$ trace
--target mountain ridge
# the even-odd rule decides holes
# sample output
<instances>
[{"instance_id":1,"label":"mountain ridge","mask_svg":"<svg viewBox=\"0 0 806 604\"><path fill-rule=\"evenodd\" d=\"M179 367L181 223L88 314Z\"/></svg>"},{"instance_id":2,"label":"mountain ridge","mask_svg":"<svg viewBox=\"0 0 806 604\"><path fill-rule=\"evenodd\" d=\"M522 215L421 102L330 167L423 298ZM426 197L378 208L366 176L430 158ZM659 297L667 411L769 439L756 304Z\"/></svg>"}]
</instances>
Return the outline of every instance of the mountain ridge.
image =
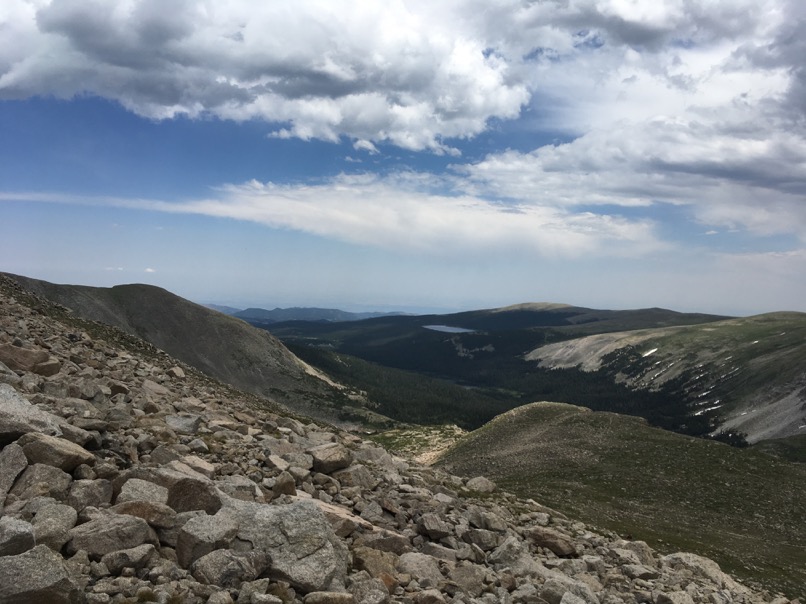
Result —
<instances>
[{"instance_id":1,"label":"mountain ridge","mask_svg":"<svg viewBox=\"0 0 806 604\"><path fill-rule=\"evenodd\" d=\"M0 349L14 369L0 364L0 584L0 602L104 603L129 604L146 601L195 604L488 604L495 602L573 604L740 602L744 604L790 604L778 586L771 591L740 584L710 560L687 552L660 553L644 543L586 525L532 499L517 498L482 476L462 477L406 462L353 434L267 407L265 399L236 390L194 370L183 372L178 360L120 329L84 319L0 276Z\"/></svg>"},{"instance_id":2,"label":"mountain ridge","mask_svg":"<svg viewBox=\"0 0 806 604\"><path fill-rule=\"evenodd\" d=\"M111 325L144 339L207 374L243 389L275 400L292 408L303 409L309 414L336 419L336 412L317 401L339 399L344 396L343 389L293 354L276 338L264 330L254 328L245 322L186 300L164 289L144 284L119 285L109 288L54 284L17 275L4 274L32 292L68 308L79 316Z\"/></svg>"}]
</instances>

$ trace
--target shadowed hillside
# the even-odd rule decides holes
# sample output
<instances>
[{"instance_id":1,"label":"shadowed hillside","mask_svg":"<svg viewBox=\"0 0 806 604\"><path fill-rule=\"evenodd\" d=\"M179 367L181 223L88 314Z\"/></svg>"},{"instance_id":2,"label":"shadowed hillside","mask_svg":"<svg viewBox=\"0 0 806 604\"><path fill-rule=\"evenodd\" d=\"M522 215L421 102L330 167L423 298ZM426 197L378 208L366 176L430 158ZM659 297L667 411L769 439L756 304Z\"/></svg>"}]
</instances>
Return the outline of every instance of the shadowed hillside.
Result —
<instances>
[{"instance_id":1,"label":"shadowed hillside","mask_svg":"<svg viewBox=\"0 0 806 604\"><path fill-rule=\"evenodd\" d=\"M124 285L107 288L55 284L19 276L8 275L34 293L69 308L78 316L115 326L141 338L205 373L250 392L270 397L291 407L315 415L333 415L320 404L319 399L332 400L342 396L339 390L319 377L318 373L296 357L277 339L265 331L253 327L243 321L190 302L163 289L148 285Z\"/></svg>"}]
</instances>

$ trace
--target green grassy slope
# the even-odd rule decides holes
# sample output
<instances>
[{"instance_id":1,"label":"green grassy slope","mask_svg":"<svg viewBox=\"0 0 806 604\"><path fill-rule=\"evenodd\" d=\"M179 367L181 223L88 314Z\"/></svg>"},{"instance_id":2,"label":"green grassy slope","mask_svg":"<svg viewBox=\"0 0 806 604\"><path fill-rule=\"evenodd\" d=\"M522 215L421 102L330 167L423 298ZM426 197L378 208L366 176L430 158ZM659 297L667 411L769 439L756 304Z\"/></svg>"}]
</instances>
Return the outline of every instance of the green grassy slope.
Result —
<instances>
[{"instance_id":1,"label":"green grassy slope","mask_svg":"<svg viewBox=\"0 0 806 604\"><path fill-rule=\"evenodd\" d=\"M535 403L506 413L464 438L442 458L438 464L463 475L486 475L508 489L560 509L582 519L645 540L662 551L685 550L711 557L736 576L794 596L806 596L806 504L806 465L787 462L753 449L736 449L720 443L688 437L649 427L643 420L556 403Z\"/></svg>"}]
</instances>

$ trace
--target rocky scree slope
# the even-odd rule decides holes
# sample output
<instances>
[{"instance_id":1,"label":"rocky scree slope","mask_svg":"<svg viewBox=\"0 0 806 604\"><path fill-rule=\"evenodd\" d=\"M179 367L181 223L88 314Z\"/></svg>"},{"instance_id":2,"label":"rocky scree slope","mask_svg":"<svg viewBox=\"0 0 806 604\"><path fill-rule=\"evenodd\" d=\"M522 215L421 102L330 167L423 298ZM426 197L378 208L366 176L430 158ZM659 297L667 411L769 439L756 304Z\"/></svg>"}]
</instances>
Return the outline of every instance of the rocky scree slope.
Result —
<instances>
[{"instance_id":1,"label":"rocky scree slope","mask_svg":"<svg viewBox=\"0 0 806 604\"><path fill-rule=\"evenodd\" d=\"M266 410L256 398L205 378L165 354L108 328L78 330L72 317L2 280L0 292L0 603L43 602L131 602L363 604L400 603L672 604L789 603L783 596L750 590L723 573L714 562L685 552L661 557L644 543L597 531L530 500L503 493L484 477L468 479L409 464L347 432Z\"/></svg>"},{"instance_id":2,"label":"rocky scree slope","mask_svg":"<svg viewBox=\"0 0 806 604\"><path fill-rule=\"evenodd\" d=\"M149 342L180 360L219 380L255 394L272 398L291 408L332 420L337 416L329 404L344 397L343 389L297 358L276 338L264 330L258 329L241 320L193 303L158 287L139 284L117 286L109 288L56 284L21 276L7 274L27 290L70 309L79 317L112 325Z\"/></svg>"}]
</instances>

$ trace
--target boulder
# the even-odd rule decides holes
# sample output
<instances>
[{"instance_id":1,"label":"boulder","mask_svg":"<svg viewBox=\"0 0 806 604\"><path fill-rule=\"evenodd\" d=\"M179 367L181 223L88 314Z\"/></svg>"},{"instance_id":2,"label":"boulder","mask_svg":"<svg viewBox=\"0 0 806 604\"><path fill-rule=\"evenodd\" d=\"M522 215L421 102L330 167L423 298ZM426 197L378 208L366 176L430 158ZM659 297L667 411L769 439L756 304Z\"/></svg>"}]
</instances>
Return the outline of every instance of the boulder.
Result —
<instances>
[{"instance_id":1,"label":"boulder","mask_svg":"<svg viewBox=\"0 0 806 604\"><path fill-rule=\"evenodd\" d=\"M192 567L192 575L198 581L204 584L227 588L239 588L242 583L254 581L266 570L268 563L265 553L257 551L238 552L227 549L218 549L207 554L195 561Z\"/></svg>"},{"instance_id":2,"label":"boulder","mask_svg":"<svg viewBox=\"0 0 806 604\"><path fill-rule=\"evenodd\" d=\"M490 493L496 491L496 484L484 476L478 476L467 481L466 486L470 490L482 493Z\"/></svg>"},{"instance_id":3,"label":"boulder","mask_svg":"<svg viewBox=\"0 0 806 604\"><path fill-rule=\"evenodd\" d=\"M449 535L453 532L452 526L443 520L443 518L434 513L423 514L417 526L420 533L426 535L432 539L438 540Z\"/></svg>"},{"instance_id":4,"label":"boulder","mask_svg":"<svg viewBox=\"0 0 806 604\"><path fill-rule=\"evenodd\" d=\"M531 528L524 534L537 545L548 549L556 555L560 557L577 556L576 548L570 538L553 529L537 526Z\"/></svg>"},{"instance_id":5,"label":"boulder","mask_svg":"<svg viewBox=\"0 0 806 604\"><path fill-rule=\"evenodd\" d=\"M386 604L390 601L388 588L380 579L366 579L365 580L353 581L350 586L349 590L353 597L356 604Z\"/></svg>"},{"instance_id":6,"label":"boulder","mask_svg":"<svg viewBox=\"0 0 806 604\"><path fill-rule=\"evenodd\" d=\"M36 366L49 360L49 353L44 350L38 350L25 348L8 344L0 344L0 362L4 363L9 368L16 371L33 371Z\"/></svg>"},{"instance_id":7,"label":"boulder","mask_svg":"<svg viewBox=\"0 0 806 604\"><path fill-rule=\"evenodd\" d=\"M144 519L150 526L156 529L170 529L175 526L176 518L176 512L165 504L152 501L127 501L111 506L110 511L117 514L126 514Z\"/></svg>"},{"instance_id":8,"label":"boulder","mask_svg":"<svg viewBox=\"0 0 806 604\"><path fill-rule=\"evenodd\" d=\"M82 480L77 480L72 483L69 494L66 502L73 507L79 512L88 506L97 507L102 507L110 503L112 499L113 491L112 485L110 481L103 479L99 479L93 480L86 479Z\"/></svg>"},{"instance_id":9,"label":"boulder","mask_svg":"<svg viewBox=\"0 0 806 604\"><path fill-rule=\"evenodd\" d=\"M344 469L333 472L332 476L344 487L357 487L368 490L372 490L380 484L380 478L368 470L366 466L359 464L355 464Z\"/></svg>"},{"instance_id":10,"label":"boulder","mask_svg":"<svg viewBox=\"0 0 806 604\"><path fill-rule=\"evenodd\" d=\"M427 588L437 588L444 578L439 568L438 562L435 558L421 553L413 552L409 552L400 556L397 562L397 571L409 574L416 578L422 587Z\"/></svg>"},{"instance_id":11,"label":"boulder","mask_svg":"<svg viewBox=\"0 0 806 604\"><path fill-rule=\"evenodd\" d=\"M0 566L0 602L8 604L21 604L39 602L51 604L77 604L83 601L83 594L70 578L62 557L42 544L22 554L4 557Z\"/></svg>"},{"instance_id":12,"label":"boulder","mask_svg":"<svg viewBox=\"0 0 806 604\"><path fill-rule=\"evenodd\" d=\"M482 594L484 586L484 580L486 575L486 571L484 567L474 564L466 562L458 565L449 571L448 575L448 579L453 582L466 594L474 598L478 597Z\"/></svg>"},{"instance_id":13,"label":"boulder","mask_svg":"<svg viewBox=\"0 0 806 604\"><path fill-rule=\"evenodd\" d=\"M313 592L306 595L303 600L303 604L355 604L354 596L351 593L339 592L319 591L321 592Z\"/></svg>"},{"instance_id":14,"label":"boulder","mask_svg":"<svg viewBox=\"0 0 806 604\"><path fill-rule=\"evenodd\" d=\"M145 501L166 504L168 500L168 489L153 482L137 478L129 478L122 486L116 499L116 503L120 503L132 501Z\"/></svg>"},{"instance_id":15,"label":"boulder","mask_svg":"<svg viewBox=\"0 0 806 604\"><path fill-rule=\"evenodd\" d=\"M8 516L0 517L0 557L17 555L25 552L31 549L35 546L35 540L33 527L30 523L14 518Z\"/></svg>"},{"instance_id":16,"label":"boulder","mask_svg":"<svg viewBox=\"0 0 806 604\"><path fill-rule=\"evenodd\" d=\"M303 592L324 591L343 587L346 577L348 562L348 551L343 542L336 536L327 520L315 503L303 500L284 505L265 505L231 499L227 501L227 510L236 516L239 527L237 538L242 541L251 543L254 549L264 551L272 562L267 575L272 578L286 581Z\"/></svg>"},{"instance_id":17,"label":"boulder","mask_svg":"<svg viewBox=\"0 0 806 604\"><path fill-rule=\"evenodd\" d=\"M38 496L48 496L63 502L67 497L72 478L69 474L53 466L42 464L28 465L19 477L9 493L21 499L28 499Z\"/></svg>"},{"instance_id":18,"label":"boulder","mask_svg":"<svg viewBox=\"0 0 806 604\"><path fill-rule=\"evenodd\" d=\"M218 491L213 483L208 480L202 480L188 477L177 481L168 487L168 494L167 505L177 512L183 512L197 510L202 510L208 514L215 514L222 506L222 494Z\"/></svg>"},{"instance_id":19,"label":"boulder","mask_svg":"<svg viewBox=\"0 0 806 604\"><path fill-rule=\"evenodd\" d=\"M59 552L69 539L68 532L76 525L78 514L76 510L69 505L54 503L42 507L37 512L32 522L36 543L46 545L54 551Z\"/></svg>"},{"instance_id":20,"label":"boulder","mask_svg":"<svg viewBox=\"0 0 806 604\"><path fill-rule=\"evenodd\" d=\"M121 550L114 551L103 555L101 561L113 575L119 575L124 568L132 568L138 570L146 566L156 553L156 549L153 544L144 544L137 547Z\"/></svg>"},{"instance_id":21,"label":"boulder","mask_svg":"<svg viewBox=\"0 0 806 604\"><path fill-rule=\"evenodd\" d=\"M59 418L38 408L25 399L12 386L0 382L0 447L14 441L24 434L33 432L61 436L62 432L59 426L60 422Z\"/></svg>"},{"instance_id":22,"label":"boulder","mask_svg":"<svg viewBox=\"0 0 806 604\"><path fill-rule=\"evenodd\" d=\"M198 433L202 423L202 419L199 415L187 413L181 413L183 414L169 415L165 417L166 424L174 431L183 434L194 435Z\"/></svg>"},{"instance_id":23,"label":"boulder","mask_svg":"<svg viewBox=\"0 0 806 604\"><path fill-rule=\"evenodd\" d=\"M233 515L224 510L212 516L202 515L189 519L179 530L176 550L178 563L184 568L189 568L192 563L203 556L219 549L227 548L238 532L238 522Z\"/></svg>"},{"instance_id":24,"label":"boulder","mask_svg":"<svg viewBox=\"0 0 806 604\"><path fill-rule=\"evenodd\" d=\"M116 551L135 547L148 543L156 545L158 541L155 533L143 519L132 516L113 514L103 514L98 517L71 529L68 534L67 552L71 555L80 550L86 551L90 558L98 560L105 554Z\"/></svg>"},{"instance_id":25,"label":"boulder","mask_svg":"<svg viewBox=\"0 0 806 604\"><path fill-rule=\"evenodd\" d=\"M18 476L24 471L28 464L27 459L21 447L15 443L12 443L0 450L0 511L2 511L2 507L6 497Z\"/></svg>"},{"instance_id":26,"label":"boulder","mask_svg":"<svg viewBox=\"0 0 806 604\"><path fill-rule=\"evenodd\" d=\"M335 471L349 467L353 459L351 452L345 447L337 443L329 443L310 448L307 452L313 457L313 471L329 474Z\"/></svg>"},{"instance_id":27,"label":"boulder","mask_svg":"<svg viewBox=\"0 0 806 604\"><path fill-rule=\"evenodd\" d=\"M40 463L55 467L69 473L82 464L92 465L96 462L94 455L82 447L67 440L45 434L35 433L29 433L22 436L17 442L22 448L30 464Z\"/></svg>"},{"instance_id":28,"label":"boulder","mask_svg":"<svg viewBox=\"0 0 806 604\"><path fill-rule=\"evenodd\" d=\"M717 563L707 558L691 553L674 553L661 558L661 564L666 567L674 569L684 569L689 570L692 574L710 580L720 588L725 588L737 593L747 593L748 590L722 571Z\"/></svg>"}]
</instances>

